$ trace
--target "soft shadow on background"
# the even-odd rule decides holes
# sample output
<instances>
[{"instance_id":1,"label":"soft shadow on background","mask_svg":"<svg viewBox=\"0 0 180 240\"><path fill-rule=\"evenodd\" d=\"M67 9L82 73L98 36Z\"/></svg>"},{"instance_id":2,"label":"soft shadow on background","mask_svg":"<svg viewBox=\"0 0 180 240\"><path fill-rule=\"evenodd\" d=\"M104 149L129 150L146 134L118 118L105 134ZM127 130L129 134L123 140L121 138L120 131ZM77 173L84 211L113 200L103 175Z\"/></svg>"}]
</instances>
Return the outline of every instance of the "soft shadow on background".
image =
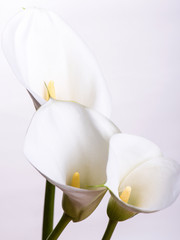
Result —
<instances>
[{"instance_id":1,"label":"soft shadow on background","mask_svg":"<svg viewBox=\"0 0 180 240\"><path fill-rule=\"evenodd\" d=\"M0 34L7 21L22 7L37 6L54 10L82 37L96 57L108 84L112 97L113 112L112 119L123 132L144 136L158 144L166 157L174 159L180 163L180 95L180 49L179 45L180 39L180 4L178 0L83 0L51 0L34 1L7 0L0 2ZM35 111L27 93L15 78L0 49L0 84L1 88L0 95L0 239L9 240L13 239L24 240L41 239L41 227L45 179L28 163L23 154L23 141L30 119ZM142 214L118 225L111 240L136 240L168 239L178 240L180 235L180 197L173 205L163 211L152 214ZM107 224L106 207L109 195L107 194L95 212L83 222L77 223L70 223L60 238L66 240L72 239L86 240L100 240ZM61 192L57 189L55 224L62 214L61 203Z\"/></svg>"}]
</instances>

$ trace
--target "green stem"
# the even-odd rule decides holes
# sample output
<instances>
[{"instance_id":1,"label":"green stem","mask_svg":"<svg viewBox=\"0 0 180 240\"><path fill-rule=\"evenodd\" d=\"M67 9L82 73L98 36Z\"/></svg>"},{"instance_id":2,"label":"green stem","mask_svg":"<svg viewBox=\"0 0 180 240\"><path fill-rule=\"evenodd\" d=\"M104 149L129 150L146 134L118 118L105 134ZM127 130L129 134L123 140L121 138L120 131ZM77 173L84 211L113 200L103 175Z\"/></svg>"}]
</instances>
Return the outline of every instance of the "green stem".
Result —
<instances>
[{"instance_id":1,"label":"green stem","mask_svg":"<svg viewBox=\"0 0 180 240\"><path fill-rule=\"evenodd\" d=\"M110 240L116 226L118 222L118 221L113 220L109 219L109 222L103 237L102 240Z\"/></svg>"},{"instance_id":2,"label":"green stem","mask_svg":"<svg viewBox=\"0 0 180 240\"><path fill-rule=\"evenodd\" d=\"M46 181L45 197L44 202L44 208L43 223L42 236L42 240L46 240L46 239L50 233L51 233L53 229L53 225L54 209L54 202L55 190L55 186L50 183L51 182Z\"/></svg>"},{"instance_id":3,"label":"green stem","mask_svg":"<svg viewBox=\"0 0 180 240\"><path fill-rule=\"evenodd\" d=\"M58 238L68 224L72 219L67 215L64 213L62 217L58 223L55 228L52 232L48 237L47 240L54 240L58 239Z\"/></svg>"}]
</instances>

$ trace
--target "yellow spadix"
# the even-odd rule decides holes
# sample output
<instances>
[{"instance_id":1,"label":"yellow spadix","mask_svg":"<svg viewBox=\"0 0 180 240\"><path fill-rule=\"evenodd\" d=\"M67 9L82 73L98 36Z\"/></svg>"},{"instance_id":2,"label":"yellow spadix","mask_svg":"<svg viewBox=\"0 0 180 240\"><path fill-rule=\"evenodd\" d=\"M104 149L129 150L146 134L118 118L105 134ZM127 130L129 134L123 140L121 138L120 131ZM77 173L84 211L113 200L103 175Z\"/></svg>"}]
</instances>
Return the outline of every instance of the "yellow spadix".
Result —
<instances>
[{"instance_id":1,"label":"yellow spadix","mask_svg":"<svg viewBox=\"0 0 180 240\"><path fill-rule=\"evenodd\" d=\"M123 191L120 196L120 198L123 202L128 203L131 193L131 187L129 186L127 186Z\"/></svg>"},{"instance_id":2,"label":"yellow spadix","mask_svg":"<svg viewBox=\"0 0 180 240\"><path fill-rule=\"evenodd\" d=\"M45 90L44 95L44 99L48 101L50 97L54 99L56 99L55 89L54 85L54 81L49 81L48 85L45 84L46 89Z\"/></svg>"},{"instance_id":3,"label":"yellow spadix","mask_svg":"<svg viewBox=\"0 0 180 240\"><path fill-rule=\"evenodd\" d=\"M73 187L80 188L80 176L79 172L75 172L72 177L71 187L72 186Z\"/></svg>"}]
</instances>

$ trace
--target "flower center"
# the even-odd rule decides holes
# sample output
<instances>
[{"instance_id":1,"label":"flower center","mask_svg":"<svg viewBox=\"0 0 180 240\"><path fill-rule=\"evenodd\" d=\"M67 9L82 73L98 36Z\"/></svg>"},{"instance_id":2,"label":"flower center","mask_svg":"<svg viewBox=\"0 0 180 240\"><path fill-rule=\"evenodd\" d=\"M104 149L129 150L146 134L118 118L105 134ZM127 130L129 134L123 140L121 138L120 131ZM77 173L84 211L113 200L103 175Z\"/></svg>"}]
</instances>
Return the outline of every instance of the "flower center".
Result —
<instances>
[{"instance_id":1,"label":"flower center","mask_svg":"<svg viewBox=\"0 0 180 240\"><path fill-rule=\"evenodd\" d=\"M72 177L71 187L72 186L73 187L80 188L80 176L79 172L75 172Z\"/></svg>"},{"instance_id":2,"label":"flower center","mask_svg":"<svg viewBox=\"0 0 180 240\"><path fill-rule=\"evenodd\" d=\"M120 196L120 198L123 202L128 203L131 193L131 187L129 186L127 186L123 191Z\"/></svg>"},{"instance_id":3,"label":"flower center","mask_svg":"<svg viewBox=\"0 0 180 240\"><path fill-rule=\"evenodd\" d=\"M44 99L48 101L50 97L54 99L56 99L55 89L54 85L54 81L49 81L48 86L45 82L44 85L45 83Z\"/></svg>"}]
</instances>

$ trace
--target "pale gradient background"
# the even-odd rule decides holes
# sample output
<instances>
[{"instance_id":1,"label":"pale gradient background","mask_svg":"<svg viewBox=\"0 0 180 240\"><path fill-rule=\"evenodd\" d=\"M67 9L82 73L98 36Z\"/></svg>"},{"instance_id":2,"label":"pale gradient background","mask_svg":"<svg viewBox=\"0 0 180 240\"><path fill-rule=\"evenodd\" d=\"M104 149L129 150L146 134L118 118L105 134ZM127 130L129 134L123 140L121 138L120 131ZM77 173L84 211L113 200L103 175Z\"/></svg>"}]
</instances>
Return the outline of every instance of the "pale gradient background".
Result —
<instances>
[{"instance_id":1,"label":"pale gradient background","mask_svg":"<svg viewBox=\"0 0 180 240\"><path fill-rule=\"evenodd\" d=\"M124 132L140 135L150 139L159 145L166 156L176 160L180 163L180 65L180 4L178 0L51 0L34 1L9 0L0 0L0 33L10 17L16 13L20 8L35 5L53 10L60 14L87 43L97 59L108 84L112 97L113 110L112 119L120 128ZM15 78L0 49L0 188L0 240L41 240L41 228L44 186L44 179L26 160L23 154L23 142L26 129L35 110L27 93ZM130 220L119 224L111 240L155 240L170 240L168 239L179 240L180 234L180 197L173 205L163 211L152 214L141 214ZM100 240L102 236L108 220L106 213L106 207L109 195L108 193L95 212L85 221L78 223L70 223L68 228L64 232L61 239L68 240L72 239L85 240ZM62 214L61 203L61 192L57 189L55 224Z\"/></svg>"}]
</instances>

